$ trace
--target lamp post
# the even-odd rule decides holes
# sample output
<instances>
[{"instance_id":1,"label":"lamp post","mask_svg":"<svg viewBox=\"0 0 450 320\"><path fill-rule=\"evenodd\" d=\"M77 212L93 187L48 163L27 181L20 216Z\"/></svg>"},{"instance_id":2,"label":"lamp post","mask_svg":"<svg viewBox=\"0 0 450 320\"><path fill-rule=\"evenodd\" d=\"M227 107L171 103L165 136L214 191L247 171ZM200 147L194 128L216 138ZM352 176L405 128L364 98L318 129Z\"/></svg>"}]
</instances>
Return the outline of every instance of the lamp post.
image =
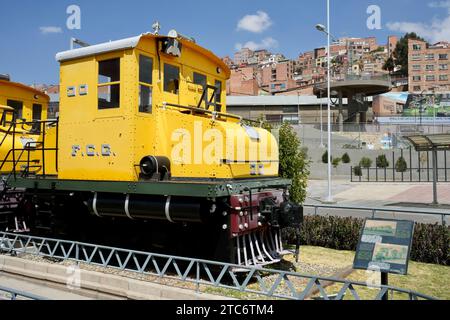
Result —
<instances>
[{"instance_id":1,"label":"lamp post","mask_svg":"<svg viewBox=\"0 0 450 320\"><path fill-rule=\"evenodd\" d=\"M320 146L318 146L322 149L326 147L324 145L323 134L323 106L322 95L323 91L324 90L320 89Z\"/></svg>"},{"instance_id":2,"label":"lamp post","mask_svg":"<svg viewBox=\"0 0 450 320\"><path fill-rule=\"evenodd\" d=\"M328 195L325 201L330 203L334 202L332 192L332 165L331 161L332 145L332 140L331 129L332 131L331 122L331 76L331 61L330 42L331 38L330 27L330 0L327 0L327 27L320 24L316 25L316 29L327 34L327 73L328 77L327 81L328 99Z\"/></svg>"}]
</instances>

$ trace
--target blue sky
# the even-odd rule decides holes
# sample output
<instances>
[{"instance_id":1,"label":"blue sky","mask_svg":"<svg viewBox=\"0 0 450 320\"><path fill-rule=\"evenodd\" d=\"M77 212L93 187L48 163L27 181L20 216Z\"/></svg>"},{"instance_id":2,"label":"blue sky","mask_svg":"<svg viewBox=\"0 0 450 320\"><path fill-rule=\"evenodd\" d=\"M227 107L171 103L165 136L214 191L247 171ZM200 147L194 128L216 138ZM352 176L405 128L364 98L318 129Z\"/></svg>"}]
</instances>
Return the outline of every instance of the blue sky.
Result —
<instances>
[{"instance_id":1,"label":"blue sky","mask_svg":"<svg viewBox=\"0 0 450 320\"><path fill-rule=\"evenodd\" d=\"M202 45L221 56L232 55L236 48L242 46L265 47L274 52L280 52L291 58L295 58L300 53L325 44L325 37L314 29L316 23L326 23L326 0L234 0L222 1L200 0L173 0L169 1L135 0L122 1L104 0L87 1L83 0L48 0L34 1L30 0L14 1L0 0L0 12L7 13L7 19L0 19L0 73L8 73L12 75L13 80L29 84L36 83L59 83L58 64L54 60L55 53L69 49L69 37L76 37L92 44L133 36L151 30L151 24L158 19L162 26L161 33L166 33L173 28L184 34L192 36ZM430 40L450 40L450 0L332 0L332 32L336 37L349 36L376 36L382 44L391 33L401 35L408 31L417 31ZM67 15L66 10L71 3L81 7L81 30L68 30L66 26ZM381 10L382 30L368 30L366 22L369 16L366 12L369 5L378 5Z\"/></svg>"}]
</instances>

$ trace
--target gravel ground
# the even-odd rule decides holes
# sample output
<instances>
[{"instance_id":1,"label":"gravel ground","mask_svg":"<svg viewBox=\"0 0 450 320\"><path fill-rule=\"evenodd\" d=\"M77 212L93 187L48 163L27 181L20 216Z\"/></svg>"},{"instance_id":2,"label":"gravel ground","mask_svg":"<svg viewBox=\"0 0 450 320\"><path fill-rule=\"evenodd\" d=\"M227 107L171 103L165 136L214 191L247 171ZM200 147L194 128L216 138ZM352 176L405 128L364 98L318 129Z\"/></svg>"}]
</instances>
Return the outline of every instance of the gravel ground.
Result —
<instances>
[{"instance_id":1,"label":"gravel ground","mask_svg":"<svg viewBox=\"0 0 450 320\"><path fill-rule=\"evenodd\" d=\"M86 270L114 275L174 287L193 290L197 289L196 284L169 278L161 278L157 276L149 274L142 274L110 268L106 268L85 264L79 264L80 269ZM339 268L326 265L310 264L302 262L296 263L293 257L289 256L279 264L270 267L270 268L290 272L297 272L301 274L307 275L311 274L316 276L331 277L341 271ZM201 292L248 300L265 298L263 296L251 293L244 293L234 290L203 285L198 289ZM32 261L46 263L51 263L69 267L74 265L74 262L68 261L60 261L53 259L49 259L32 255L21 255L20 258ZM288 277L298 293L304 290L310 279L298 277ZM266 289L272 287L278 279L278 275L275 274L262 276L262 280ZM292 295L292 292L287 284L283 281L275 292L282 295ZM248 289L259 291L261 287L257 280L255 280L249 284ZM238 280L242 283L245 275ZM180 272L183 272L183 267Z\"/></svg>"}]
</instances>

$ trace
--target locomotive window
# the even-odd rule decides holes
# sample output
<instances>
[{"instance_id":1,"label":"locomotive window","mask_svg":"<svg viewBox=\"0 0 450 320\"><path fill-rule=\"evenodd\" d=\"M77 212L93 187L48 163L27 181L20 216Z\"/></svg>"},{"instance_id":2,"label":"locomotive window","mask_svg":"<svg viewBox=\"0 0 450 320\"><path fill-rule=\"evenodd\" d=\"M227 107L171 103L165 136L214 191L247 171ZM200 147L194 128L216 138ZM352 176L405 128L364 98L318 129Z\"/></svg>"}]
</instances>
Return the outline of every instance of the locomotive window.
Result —
<instances>
[{"instance_id":1,"label":"locomotive window","mask_svg":"<svg viewBox=\"0 0 450 320\"><path fill-rule=\"evenodd\" d=\"M115 82L119 82L120 80L120 59L119 58L115 59L102 61L99 62L99 84Z\"/></svg>"},{"instance_id":2,"label":"locomotive window","mask_svg":"<svg viewBox=\"0 0 450 320\"><path fill-rule=\"evenodd\" d=\"M217 102L221 102L222 86L222 81L216 80L215 83L215 87L217 88L216 95L216 100Z\"/></svg>"},{"instance_id":3,"label":"locomotive window","mask_svg":"<svg viewBox=\"0 0 450 320\"><path fill-rule=\"evenodd\" d=\"M152 88L148 86L142 85L140 85L139 102L139 112L144 113L152 113Z\"/></svg>"},{"instance_id":4,"label":"locomotive window","mask_svg":"<svg viewBox=\"0 0 450 320\"><path fill-rule=\"evenodd\" d=\"M142 55L140 55L139 68L139 82L148 84L152 84L153 63L153 59L149 57Z\"/></svg>"},{"instance_id":5,"label":"locomotive window","mask_svg":"<svg viewBox=\"0 0 450 320\"><path fill-rule=\"evenodd\" d=\"M207 84L207 77L205 75L194 72L193 76L194 80L194 84L200 85L203 89Z\"/></svg>"},{"instance_id":6,"label":"locomotive window","mask_svg":"<svg viewBox=\"0 0 450 320\"><path fill-rule=\"evenodd\" d=\"M153 59L144 55L140 55L139 62L139 112L144 113L152 113L152 83L153 63Z\"/></svg>"},{"instance_id":7,"label":"locomotive window","mask_svg":"<svg viewBox=\"0 0 450 320\"><path fill-rule=\"evenodd\" d=\"M180 69L178 67L168 64L164 64L164 91L169 93L178 94L179 92Z\"/></svg>"},{"instance_id":8,"label":"locomotive window","mask_svg":"<svg viewBox=\"0 0 450 320\"><path fill-rule=\"evenodd\" d=\"M33 121L41 121L42 119L42 105L40 104L33 104L33 111L32 118L33 116Z\"/></svg>"},{"instance_id":9,"label":"locomotive window","mask_svg":"<svg viewBox=\"0 0 450 320\"><path fill-rule=\"evenodd\" d=\"M11 100L7 100L7 106L12 107L15 111L16 119L22 119L23 113L23 102L21 101Z\"/></svg>"},{"instance_id":10,"label":"locomotive window","mask_svg":"<svg viewBox=\"0 0 450 320\"><path fill-rule=\"evenodd\" d=\"M42 120L42 105L40 104L33 104L33 110L32 114L33 122L35 121L38 122ZM35 132L39 133L40 131L41 124L39 123L34 123L33 126L32 131Z\"/></svg>"},{"instance_id":11,"label":"locomotive window","mask_svg":"<svg viewBox=\"0 0 450 320\"><path fill-rule=\"evenodd\" d=\"M99 62L99 70L98 103L98 109L102 110L105 109L120 108L120 59L120 58L102 61Z\"/></svg>"}]
</instances>

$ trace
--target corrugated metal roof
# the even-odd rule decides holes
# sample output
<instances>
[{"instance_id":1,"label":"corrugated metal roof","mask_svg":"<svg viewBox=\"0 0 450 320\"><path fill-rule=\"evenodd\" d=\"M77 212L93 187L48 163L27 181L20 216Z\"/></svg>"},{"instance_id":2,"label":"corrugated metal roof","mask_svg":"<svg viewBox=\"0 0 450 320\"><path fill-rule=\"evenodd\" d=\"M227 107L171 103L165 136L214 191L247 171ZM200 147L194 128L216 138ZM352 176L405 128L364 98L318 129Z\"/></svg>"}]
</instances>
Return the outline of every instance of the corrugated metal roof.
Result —
<instances>
[{"instance_id":1,"label":"corrugated metal roof","mask_svg":"<svg viewBox=\"0 0 450 320\"><path fill-rule=\"evenodd\" d=\"M142 38L148 37L149 38L167 38L161 35L156 35L149 33L147 33L137 36L116 41L114 41L82 48L75 49L58 53L56 56L56 61L61 62L68 61L91 56L117 51L136 48ZM231 72L228 66L218 57L212 52L185 38L177 38L184 46L191 48L211 60L219 66L225 74L228 80L230 76Z\"/></svg>"},{"instance_id":2,"label":"corrugated metal roof","mask_svg":"<svg viewBox=\"0 0 450 320\"><path fill-rule=\"evenodd\" d=\"M119 50L135 48L138 44L142 36L143 35L138 36L124 39L96 45L67 51L61 52L56 55L56 61L61 62L76 59L83 57L91 56L104 53L113 52Z\"/></svg>"},{"instance_id":3,"label":"corrugated metal roof","mask_svg":"<svg viewBox=\"0 0 450 320\"><path fill-rule=\"evenodd\" d=\"M227 96L227 105L232 107L235 106L294 106L302 105L304 106L315 105L321 105L319 104L327 105L328 102L326 98L319 99L315 96L297 96L294 95L290 96ZM343 104L346 105L347 103L347 99L343 99Z\"/></svg>"},{"instance_id":4,"label":"corrugated metal roof","mask_svg":"<svg viewBox=\"0 0 450 320\"><path fill-rule=\"evenodd\" d=\"M436 134L432 135L424 135L410 136L404 137L411 142L417 151L445 150L450 150L450 134Z\"/></svg>"}]
</instances>

